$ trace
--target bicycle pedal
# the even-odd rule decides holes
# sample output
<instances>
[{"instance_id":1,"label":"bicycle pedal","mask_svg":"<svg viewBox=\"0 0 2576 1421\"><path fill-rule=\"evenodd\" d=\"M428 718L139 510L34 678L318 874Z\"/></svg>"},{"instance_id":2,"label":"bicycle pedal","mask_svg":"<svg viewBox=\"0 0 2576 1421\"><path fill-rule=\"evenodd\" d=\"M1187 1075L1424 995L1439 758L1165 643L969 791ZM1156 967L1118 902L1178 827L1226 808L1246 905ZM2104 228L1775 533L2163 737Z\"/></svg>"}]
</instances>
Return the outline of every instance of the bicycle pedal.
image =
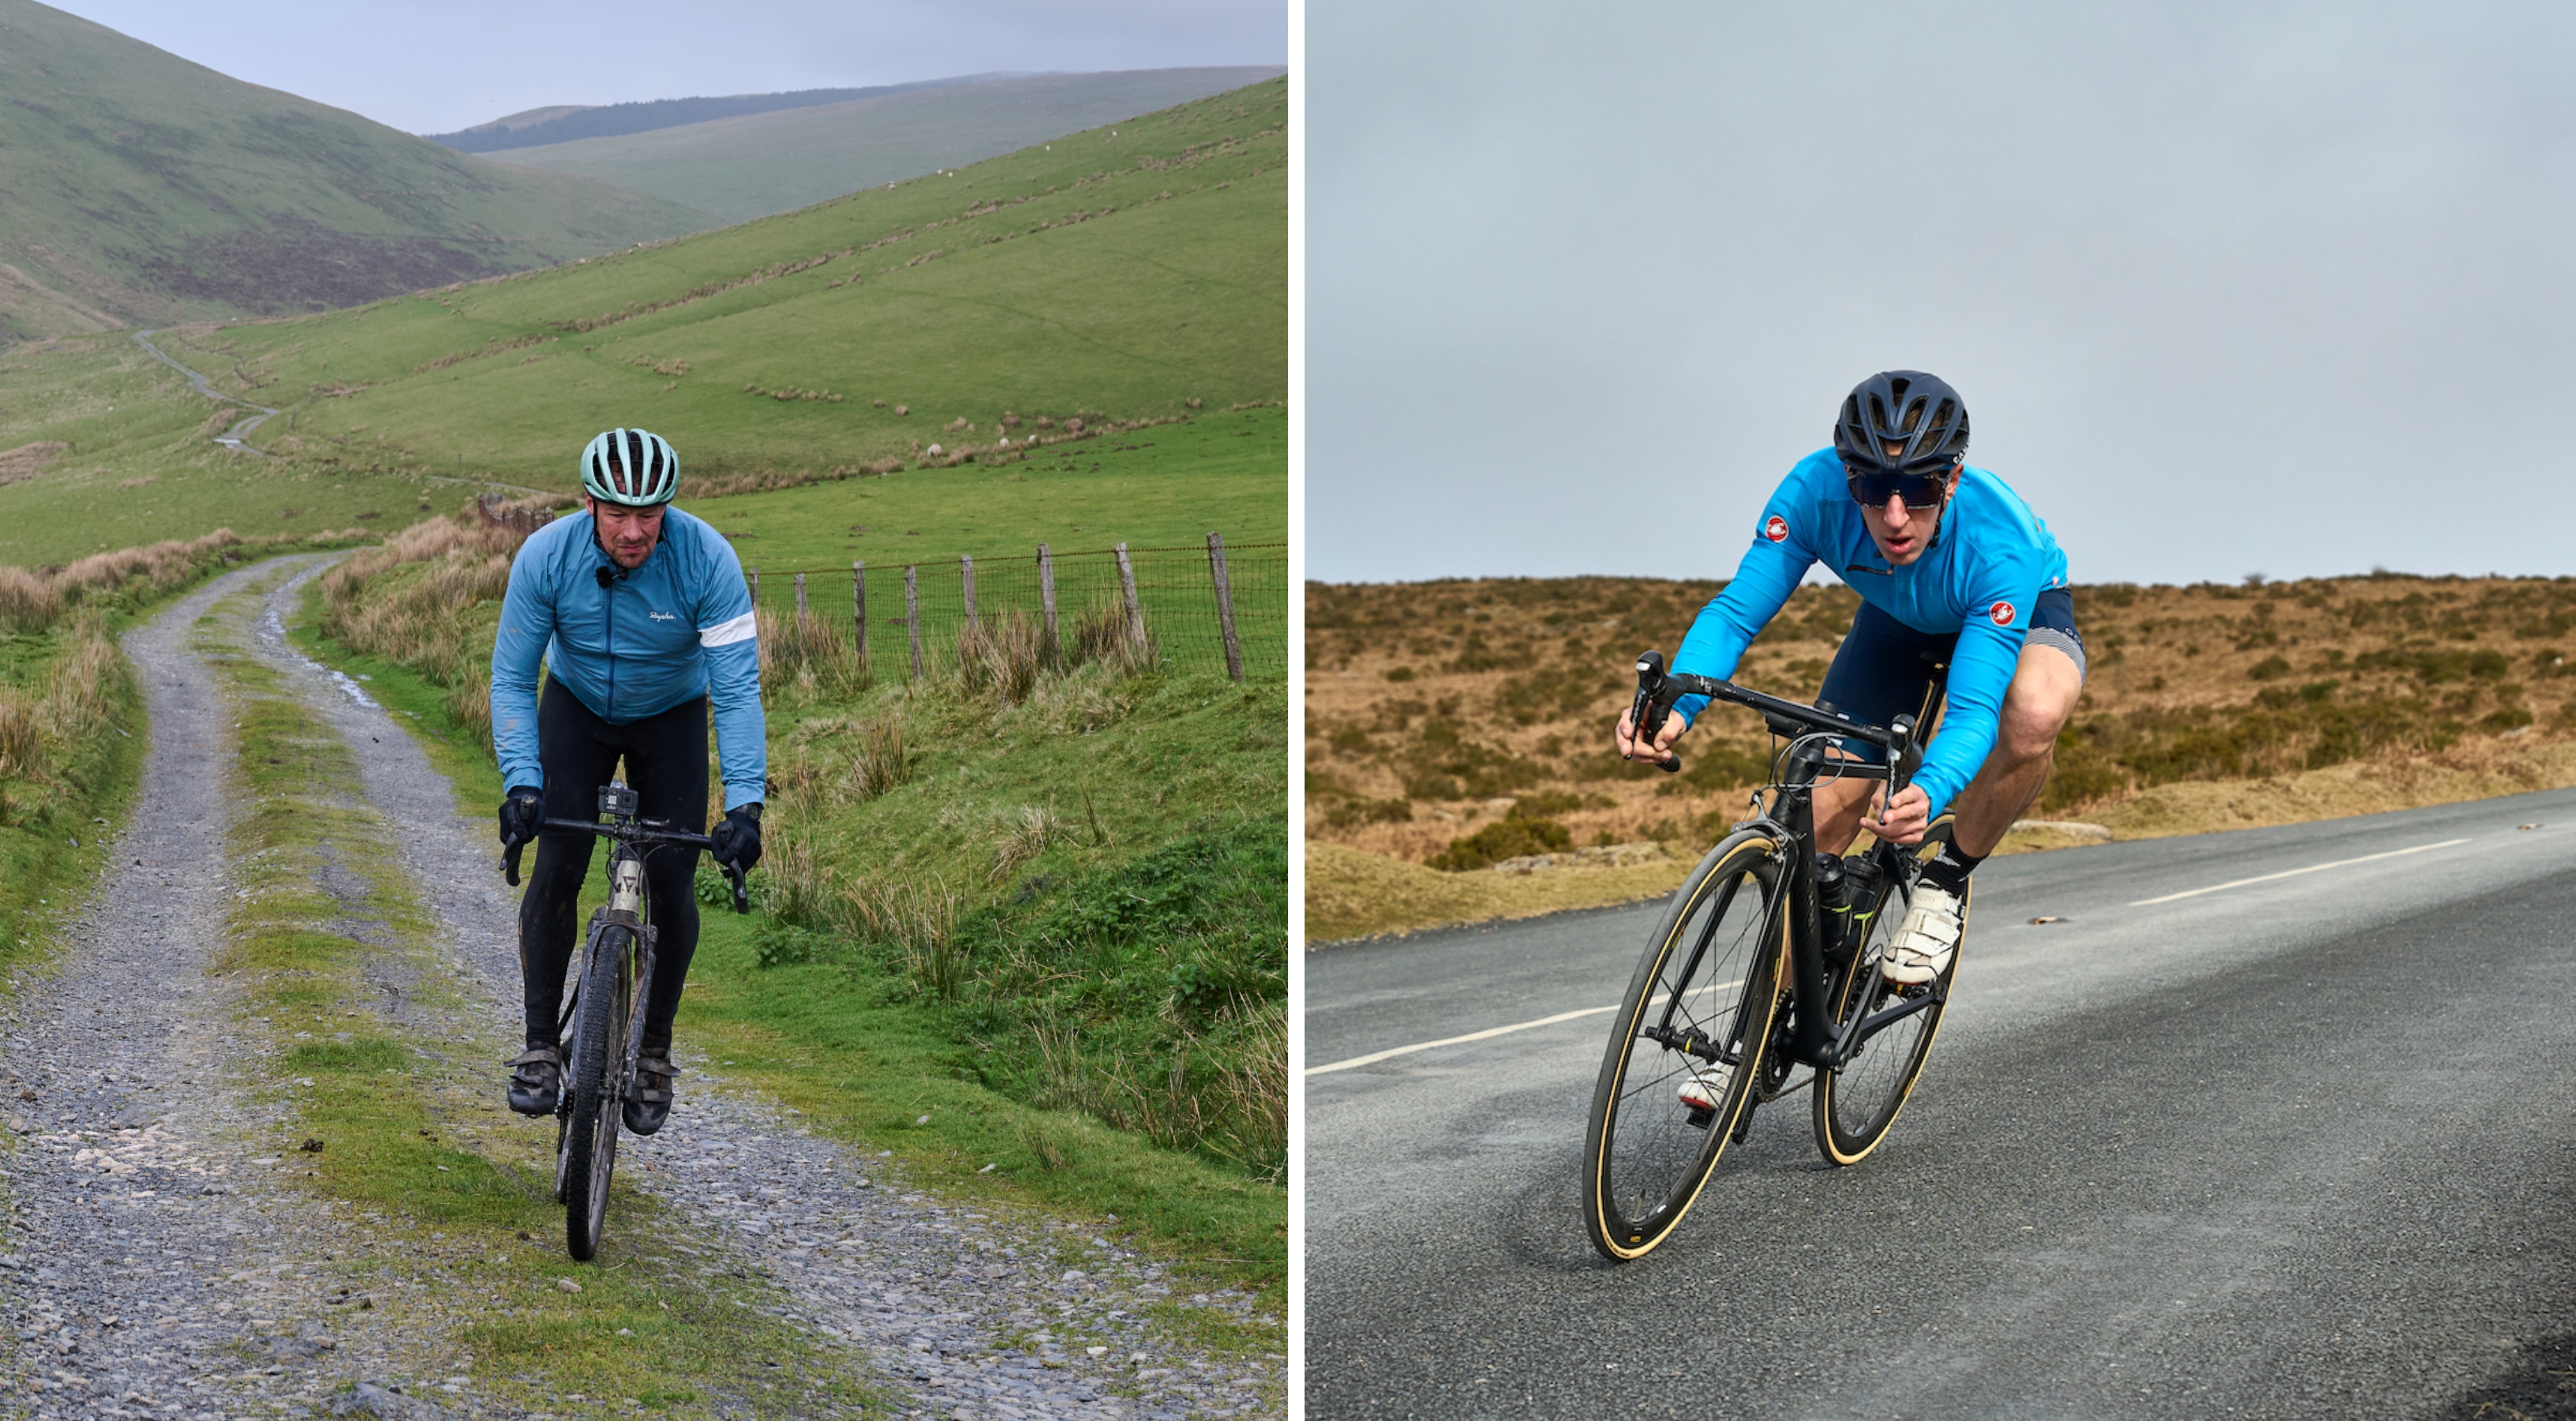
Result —
<instances>
[{"instance_id":1,"label":"bicycle pedal","mask_svg":"<svg viewBox=\"0 0 2576 1421\"><path fill-rule=\"evenodd\" d=\"M1712 1126L1714 1119L1714 1111L1707 1109L1689 1109L1686 1115L1686 1124L1691 1128L1704 1131Z\"/></svg>"}]
</instances>

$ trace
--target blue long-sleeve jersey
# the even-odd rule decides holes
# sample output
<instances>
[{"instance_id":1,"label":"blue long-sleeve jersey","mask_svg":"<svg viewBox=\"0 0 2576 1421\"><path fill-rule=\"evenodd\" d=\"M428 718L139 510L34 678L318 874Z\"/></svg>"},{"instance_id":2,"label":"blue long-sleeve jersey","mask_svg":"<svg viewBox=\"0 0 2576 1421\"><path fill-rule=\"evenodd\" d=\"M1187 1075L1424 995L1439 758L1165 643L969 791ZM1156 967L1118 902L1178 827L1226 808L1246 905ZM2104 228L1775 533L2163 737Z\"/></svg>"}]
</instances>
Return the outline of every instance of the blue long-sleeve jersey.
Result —
<instances>
[{"instance_id":1,"label":"blue long-sleeve jersey","mask_svg":"<svg viewBox=\"0 0 2576 1421\"><path fill-rule=\"evenodd\" d=\"M1746 647L1786 602L1810 566L1821 561L1872 605L1923 633L1959 633L1948 676L1947 708L1916 779L1937 816L1973 777L1994 746L2002 707L2039 592L2067 585L2067 561L2043 523L1997 476L1973 466L1964 468L1957 491L1943 510L1938 534L1911 565L1894 568L1879 554L1834 451L1827 447L1798 462L1764 507L1736 576L1701 612L1672 662L1676 671L1721 678L1732 676ZM1707 699L1685 696L1675 706L1686 719L1695 719Z\"/></svg>"},{"instance_id":2,"label":"blue long-sleeve jersey","mask_svg":"<svg viewBox=\"0 0 2576 1421\"><path fill-rule=\"evenodd\" d=\"M711 702L727 810L765 798L765 720L759 694L756 619L738 559L726 540L708 524L676 508L667 508L658 546L641 566L603 586L598 571L615 567L598 545L588 512L555 520L528 538L513 563L490 669L495 748L504 785L543 788L536 715L540 663L589 709L612 725L639 721L704 694Z\"/></svg>"}]
</instances>

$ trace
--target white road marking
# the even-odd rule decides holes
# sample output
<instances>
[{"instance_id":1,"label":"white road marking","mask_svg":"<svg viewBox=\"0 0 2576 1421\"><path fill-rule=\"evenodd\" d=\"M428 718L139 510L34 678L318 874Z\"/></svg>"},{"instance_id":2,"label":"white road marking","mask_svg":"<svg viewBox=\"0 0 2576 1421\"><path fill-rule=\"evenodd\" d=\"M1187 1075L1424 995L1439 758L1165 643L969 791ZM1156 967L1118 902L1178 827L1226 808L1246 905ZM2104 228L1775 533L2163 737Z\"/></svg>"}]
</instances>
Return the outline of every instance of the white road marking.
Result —
<instances>
[{"instance_id":1,"label":"white road marking","mask_svg":"<svg viewBox=\"0 0 2576 1421\"><path fill-rule=\"evenodd\" d=\"M2149 906L2284 878L2387 859L2471 842L2466 838L2455 839L2247 878L2132 902L2127 906Z\"/></svg>"},{"instance_id":2,"label":"white road marking","mask_svg":"<svg viewBox=\"0 0 2576 1421\"><path fill-rule=\"evenodd\" d=\"M1400 1056L1452 1045L1468 1043L1615 1011L1619 1008L1615 1005L1575 1010L1530 1021L1491 1028L1461 1036L1397 1047L1306 1069L1303 1074L1310 1076L1356 1068ZM1732 982L1708 985L1694 990L1692 995L1742 986L1742 978Z\"/></svg>"}]
</instances>

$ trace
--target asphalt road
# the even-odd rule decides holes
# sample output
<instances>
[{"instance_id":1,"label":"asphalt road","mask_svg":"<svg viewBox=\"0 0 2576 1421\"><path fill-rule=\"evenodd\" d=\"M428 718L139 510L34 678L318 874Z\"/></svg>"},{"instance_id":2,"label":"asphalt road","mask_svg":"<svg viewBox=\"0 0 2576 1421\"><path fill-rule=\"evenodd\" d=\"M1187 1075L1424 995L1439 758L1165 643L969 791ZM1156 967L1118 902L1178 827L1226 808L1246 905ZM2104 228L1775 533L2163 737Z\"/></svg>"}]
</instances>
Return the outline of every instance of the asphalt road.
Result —
<instances>
[{"instance_id":1,"label":"asphalt road","mask_svg":"<svg viewBox=\"0 0 2576 1421\"><path fill-rule=\"evenodd\" d=\"M2010 857L1982 867L1955 1001L1913 1102L1874 1157L1848 1171L1821 1162L1803 1093L1763 1109L1673 1239L1643 1261L1614 1267L1592 1253L1576 1210L1583 1125L1613 1005L1657 912L1636 907L1311 952L1306 963L1305 1391L1309 1416L2066 1417L2435 1417L2576 1415L2567 1377L2576 1302L2576 792L2554 792L2316 824ZM1333 1069L1377 1052L1598 1008L1558 1023Z\"/></svg>"}]
</instances>

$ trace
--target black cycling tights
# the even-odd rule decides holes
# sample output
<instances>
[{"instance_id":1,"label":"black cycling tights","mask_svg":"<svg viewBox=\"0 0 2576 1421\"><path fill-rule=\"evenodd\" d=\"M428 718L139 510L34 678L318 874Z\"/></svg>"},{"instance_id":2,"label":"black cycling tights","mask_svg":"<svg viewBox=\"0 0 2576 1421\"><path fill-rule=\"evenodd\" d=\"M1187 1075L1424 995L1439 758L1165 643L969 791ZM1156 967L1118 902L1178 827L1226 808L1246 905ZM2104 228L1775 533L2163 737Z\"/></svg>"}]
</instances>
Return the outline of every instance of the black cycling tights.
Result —
<instances>
[{"instance_id":1,"label":"black cycling tights","mask_svg":"<svg viewBox=\"0 0 2576 1421\"><path fill-rule=\"evenodd\" d=\"M638 795L640 817L666 821L674 830L703 833L707 798L708 702L703 696L631 724L613 725L600 718L550 675L538 710L539 758L545 776L544 811L548 818L597 820L597 790L611 781L621 756L625 762L625 781ZM553 1046L559 1041L557 1015L567 966L579 937L578 901L594 851L606 841L558 831L541 833L519 920L527 1045ZM658 930L653 988L642 1040L647 1047L666 1047L699 932L699 912L693 889L697 850L661 846L646 861L650 916Z\"/></svg>"}]
</instances>

